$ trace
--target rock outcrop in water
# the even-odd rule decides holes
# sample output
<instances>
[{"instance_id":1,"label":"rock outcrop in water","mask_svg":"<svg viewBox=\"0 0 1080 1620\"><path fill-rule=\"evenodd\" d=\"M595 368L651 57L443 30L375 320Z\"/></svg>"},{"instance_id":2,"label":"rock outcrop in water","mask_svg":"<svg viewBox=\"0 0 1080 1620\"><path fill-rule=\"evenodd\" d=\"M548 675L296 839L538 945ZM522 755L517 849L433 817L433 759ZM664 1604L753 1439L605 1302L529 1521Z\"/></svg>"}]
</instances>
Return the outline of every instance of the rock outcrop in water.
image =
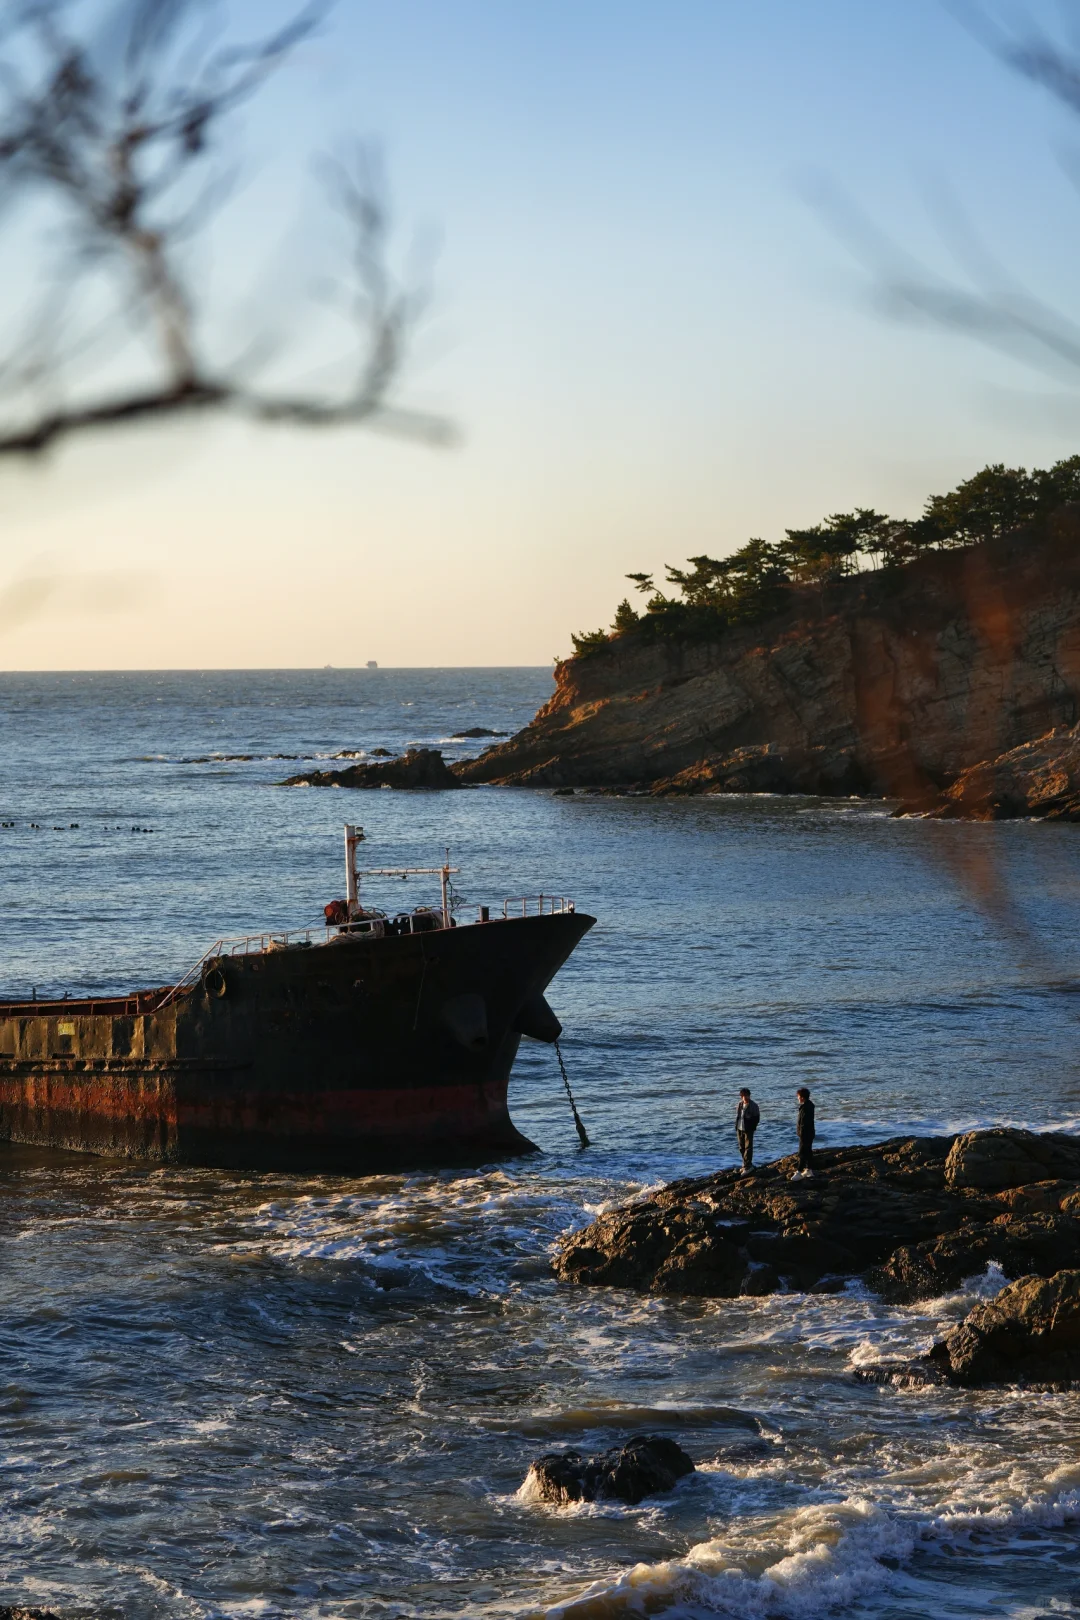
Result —
<instances>
[{"instance_id":1,"label":"rock outcrop in water","mask_svg":"<svg viewBox=\"0 0 1080 1620\"><path fill-rule=\"evenodd\" d=\"M894 796L926 810L965 772L1080 719L1080 507L1067 507L1046 522L961 551L930 554L900 571L861 575L836 585L822 602L815 592L794 593L787 611L754 626L733 626L712 641L664 639L639 626L591 653L557 665L555 695L521 733L455 769L464 780L550 786L633 786L659 793L804 792Z\"/></svg>"},{"instance_id":2,"label":"rock outcrop in water","mask_svg":"<svg viewBox=\"0 0 1080 1620\"><path fill-rule=\"evenodd\" d=\"M694 1471L694 1463L673 1439L654 1435L635 1435L623 1447L615 1447L598 1456L585 1457L573 1450L545 1454L532 1463L521 1493L524 1499L562 1505L580 1501L617 1500L634 1506L647 1497L670 1491L679 1479Z\"/></svg>"},{"instance_id":3,"label":"rock outcrop in water","mask_svg":"<svg viewBox=\"0 0 1080 1620\"><path fill-rule=\"evenodd\" d=\"M907 1362L857 1369L858 1381L904 1387L948 1383L966 1387L1002 1384L1072 1385L1080 1380L1080 1270L1061 1270L1048 1277L1026 1276L1010 1284L992 1301L975 1306L964 1322L926 1355Z\"/></svg>"},{"instance_id":4,"label":"rock outcrop in water","mask_svg":"<svg viewBox=\"0 0 1080 1620\"><path fill-rule=\"evenodd\" d=\"M928 814L939 819L999 820L1026 817L1071 821L1080 821L1080 726L1056 729L1038 740L1013 748L994 760L982 761L962 773Z\"/></svg>"},{"instance_id":5,"label":"rock outcrop in water","mask_svg":"<svg viewBox=\"0 0 1080 1620\"><path fill-rule=\"evenodd\" d=\"M995 1263L1008 1278L1051 1275L1064 1267L1080 1267L1080 1139L1065 1135L1001 1129L947 1137L899 1137L876 1145L818 1151L816 1179L791 1181L796 1158L781 1159L745 1176L734 1170L672 1184L656 1194L612 1210L563 1240L553 1265L557 1275L567 1283L628 1288L643 1292L720 1297L767 1294L783 1289L836 1291L849 1278L862 1277L893 1302L939 1295Z\"/></svg>"},{"instance_id":6,"label":"rock outcrop in water","mask_svg":"<svg viewBox=\"0 0 1080 1620\"><path fill-rule=\"evenodd\" d=\"M377 764L361 763L342 770L309 772L286 779L281 785L362 789L373 789L385 787L404 789L453 789L461 787L462 783L445 762L440 750L417 748L407 750L404 756Z\"/></svg>"}]
</instances>

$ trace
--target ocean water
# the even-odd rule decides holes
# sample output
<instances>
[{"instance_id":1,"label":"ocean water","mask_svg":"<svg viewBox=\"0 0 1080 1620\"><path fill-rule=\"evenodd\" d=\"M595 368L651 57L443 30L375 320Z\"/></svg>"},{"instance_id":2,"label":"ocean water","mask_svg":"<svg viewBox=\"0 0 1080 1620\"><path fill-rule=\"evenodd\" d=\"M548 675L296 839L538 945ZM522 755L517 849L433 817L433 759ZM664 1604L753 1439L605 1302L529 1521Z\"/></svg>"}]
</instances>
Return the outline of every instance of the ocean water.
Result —
<instances>
[{"instance_id":1,"label":"ocean water","mask_svg":"<svg viewBox=\"0 0 1080 1620\"><path fill-rule=\"evenodd\" d=\"M873 803L756 797L662 802L489 788L426 795L280 788L279 780L333 754L428 742L459 758L483 745L450 739L471 725L512 731L549 695L546 670L330 671L1 677L0 894L2 993L104 990L174 981L218 935L309 923L342 888L342 822L363 822L372 864L434 864L448 844L467 900L563 892L599 919L549 993L566 1029L564 1052L593 1147L579 1151L551 1050L525 1042L511 1086L511 1112L542 1154L465 1173L306 1178L172 1170L0 1145L0 1602L33 1601L76 1616L531 1617L602 1620L618 1616L1025 1620L1080 1613L1080 1394L880 1390L852 1382L858 1362L920 1350L1002 1282L991 1272L950 1297L896 1309L865 1292L705 1303L557 1286L546 1265L557 1235L611 1202L676 1175L735 1162L732 1118L738 1085L750 1083L763 1108L759 1157L793 1148L795 1085L812 1085L824 1144L1001 1122L1080 1129L1080 828L1031 825L967 826L894 819ZM532 1457L558 1444L594 1449L656 1425L677 1436L700 1466L671 1496L631 1508L545 1509L518 1493Z\"/></svg>"}]
</instances>

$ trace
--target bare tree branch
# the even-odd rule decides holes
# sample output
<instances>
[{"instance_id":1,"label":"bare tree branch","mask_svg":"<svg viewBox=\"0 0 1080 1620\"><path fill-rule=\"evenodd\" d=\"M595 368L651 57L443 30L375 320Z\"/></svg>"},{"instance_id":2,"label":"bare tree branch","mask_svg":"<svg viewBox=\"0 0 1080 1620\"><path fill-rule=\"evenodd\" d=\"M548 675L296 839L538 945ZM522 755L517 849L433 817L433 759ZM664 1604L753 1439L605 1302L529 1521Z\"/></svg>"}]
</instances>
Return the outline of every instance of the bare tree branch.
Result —
<instances>
[{"instance_id":1,"label":"bare tree branch","mask_svg":"<svg viewBox=\"0 0 1080 1620\"><path fill-rule=\"evenodd\" d=\"M921 320L975 338L1057 377L1080 374L1080 321L1032 294L992 260L955 202L951 217L943 221L962 275L957 280L934 272L906 252L845 197L820 187L814 200L834 231L872 275L876 302L889 315ZM1042 88L1072 112L1080 115L1080 47L1061 43L1030 22L1022 31L1006 32L985 10L955 1L950 7L978 41L1008 67Z\"/></svg>"},{"instance_id":2,"label":"bare tree branch","mask_svg":"<svg viewBox=\"0 0 1080 1620\"><path fill-rule=\"evenodd\" d=\"M885 233L847 197L828 187L816 186L810 200L832 230L870 274L874 301L880 311L894 318L920 320L979 340L1056 377L1080 372L1080 326L1066 314L1036 297L991 264L987 255L963 254L962 267L967 273L967 284L934 272ZM952 224L967 226L959 217Z\"/></svg>"},{"instance_id":3,"label":"bare tree branch","mask_svg":"<svg viewBox=\"0 0 1080 1620\"><path fill-rule=\"evenodd\" d=\"M324 166L333 201L354 241L348 283L348 310L358 355L351 384L335 392L260 393L237 365L216 365L201 341L202 316L185 274L181 251L223 201L232 179L217 156L225 124L326 20L333 0L311 0L279 29L251 43L229 43L223 0L120 0L94 33L86 0L8 0L13 8L0 24L0 207L10 217L23 201L48 202L64 223L66 242L48 277L40 317L0 364L0 455L34 455L83 430L181 414L231 408L256 420L317 427L368 422L440 443L450 436L448 423L392 406L388 396L401 371L406 346L427 301L424 289L400 284L389 268L389 214L377 166L364 148ZM153 381L84 399L65 379L87 340L88 318L78 301L99 298L107 285L114 312L103 325L136 332ZM280 346L266 334L252 348L266 352Z\"/></svg>"}]
</instances>

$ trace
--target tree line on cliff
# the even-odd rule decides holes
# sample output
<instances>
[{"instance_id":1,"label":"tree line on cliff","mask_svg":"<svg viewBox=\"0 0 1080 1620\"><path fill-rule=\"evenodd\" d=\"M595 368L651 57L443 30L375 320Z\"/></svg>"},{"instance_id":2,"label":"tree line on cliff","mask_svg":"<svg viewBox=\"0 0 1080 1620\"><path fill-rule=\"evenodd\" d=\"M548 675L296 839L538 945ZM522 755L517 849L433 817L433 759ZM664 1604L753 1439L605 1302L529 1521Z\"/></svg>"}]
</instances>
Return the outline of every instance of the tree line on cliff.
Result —
<instances>
[{"instance_id":1,"label":"tree line on cliff","mask_svg":"<svg viewBox=\"0 0 1080 1620\"><path fill-rule=\"evenodd\" d=\"M675 587L676 595L656 585L651 574L633 573L626 576L647 599L640 613L627 598L619 604L611 628L571 635L576 657L588 656L628 633L683 638L714 635L729 625L753 623L781 609L793 590L814 586L823 599L827 585L865 570L900 570L930 551L963 549L1049 515L1068 503L1080 501L1080 459L1080 455L1061 460L1048 469L1007 468L1001 463L987 466L948 493L929 497L918 519L895 519L867 507L833 514L809 528L787 530L778 543L754 537L726 558L716 559L704 554L689 558L685 569L665 565L665 587Z\"/></svg>"}]
</instances>

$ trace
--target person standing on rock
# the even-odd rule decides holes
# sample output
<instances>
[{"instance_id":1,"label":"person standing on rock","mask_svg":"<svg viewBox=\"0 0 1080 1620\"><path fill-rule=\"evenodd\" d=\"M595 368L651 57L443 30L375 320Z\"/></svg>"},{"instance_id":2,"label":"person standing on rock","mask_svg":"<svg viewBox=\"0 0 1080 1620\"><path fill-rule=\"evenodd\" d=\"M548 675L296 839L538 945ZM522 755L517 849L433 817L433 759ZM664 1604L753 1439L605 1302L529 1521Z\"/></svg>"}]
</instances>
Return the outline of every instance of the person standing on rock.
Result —
<instances>
[{"instance_id":1,"label":"person standing on rock","mask_svg":"<svg viewBox=\"0 0 1080 1620\"><path fill-rule=\"evenodd\" d=\"M752 1100L750 1089L743 1086L740 1090L735 1122L738 1143L742 1161L742 1170L744 1174L749 1173L753 1165L753 1154L754 1134L760 1121L760 1111L757 1103Z\"/></svg>"},{"instance_id":2,"label":"person standing on rock","mask_svg":"<svg viewBox=\"0 0 1080 1620\"><path fill-rule=\"evenodd\" d=\"M797 1090L797 1133L799 1145L798 1169L794 1174L801 1177L814 1177L812 1154L815 1133L815 1107L808 1088L802 1087Z\"/></svg>"}]
</instances>

